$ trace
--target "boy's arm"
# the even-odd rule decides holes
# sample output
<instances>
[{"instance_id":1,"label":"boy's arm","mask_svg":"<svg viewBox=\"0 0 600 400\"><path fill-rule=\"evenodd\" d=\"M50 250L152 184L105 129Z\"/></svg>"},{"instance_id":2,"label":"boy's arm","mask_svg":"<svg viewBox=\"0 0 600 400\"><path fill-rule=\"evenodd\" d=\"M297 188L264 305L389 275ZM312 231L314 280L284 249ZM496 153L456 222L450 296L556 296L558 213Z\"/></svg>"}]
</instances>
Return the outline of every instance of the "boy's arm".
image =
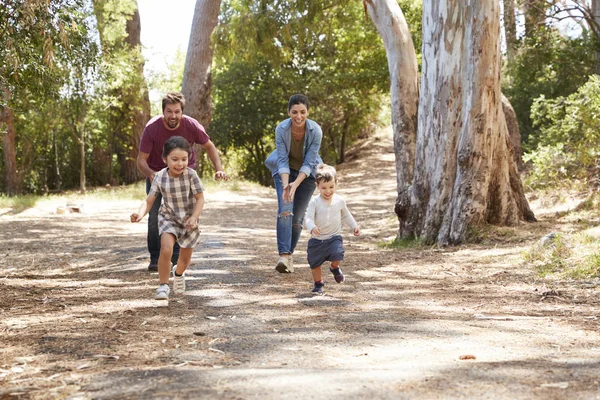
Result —
<instances>
[{"instance_id":1,"label":"boy's arm","mask_svg":"<svg viewBox=\"0 0 600 400\"><path fill-rule=\"evenodd\" d=\"M358 236L360 231L358 225L356 221L347 207L345 200L344 200L342 204L341 213L343 222L350 227L353 231L355 236Z\"/></svg>"},{"instance_id":2,"label":"boy's arm","mask_svg":"<svg viewBox=\"0 0 600 400\"><path fill-rule=\"evenodd\" d=\"M314 221L315 219L315 211L316 213L314 197L309 203L305 216L305 225L309 232L312 234L314 229L318 231L314 233L316 234L320 234L319 230Z\"/></svg>"}]
</instances>

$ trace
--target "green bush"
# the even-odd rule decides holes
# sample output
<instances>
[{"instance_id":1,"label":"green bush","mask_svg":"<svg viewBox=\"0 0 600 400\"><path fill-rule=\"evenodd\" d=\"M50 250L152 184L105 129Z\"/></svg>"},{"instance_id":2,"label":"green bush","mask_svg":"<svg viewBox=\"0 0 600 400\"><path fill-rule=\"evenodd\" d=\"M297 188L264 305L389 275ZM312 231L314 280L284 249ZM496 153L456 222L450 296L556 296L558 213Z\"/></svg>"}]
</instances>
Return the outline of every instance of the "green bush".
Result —
<instances>
[{"instance_id":1,"label":"green bush","mask_svg":"<svg viewBox=\"0 0 600 400\"><path fill-rule=\"evenodd\" d=\"M587 83L580 87L577 92L567 97L561 97L554 99L547 99L542 95L533 102L531 117L535 127L541 129L537 148L524 155L524 160L531 163L533 167L526 181L531 188L539 188L563 186L573 180L587 181L591 170L595 168L600 158L600 134L598 130L598 117L600 113L600 77L592 75Z\"/></svg>"}]
</instances>

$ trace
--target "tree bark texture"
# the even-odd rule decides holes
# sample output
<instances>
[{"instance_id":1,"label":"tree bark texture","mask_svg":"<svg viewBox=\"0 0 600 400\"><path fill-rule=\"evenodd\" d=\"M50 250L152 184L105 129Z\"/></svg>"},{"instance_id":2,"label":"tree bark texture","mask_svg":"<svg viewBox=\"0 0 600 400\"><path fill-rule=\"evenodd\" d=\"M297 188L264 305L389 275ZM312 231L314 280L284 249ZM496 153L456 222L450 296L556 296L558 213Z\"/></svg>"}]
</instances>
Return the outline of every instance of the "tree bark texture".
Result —
<instances>
[{"instance_id":1,"label":"tree bark texture","mask_svg":"<svg viewBox=\"0 0 600 400\"><path fill-rule=\"evenodd\" d=\"M521 136L516 114L508 99L502 94L502 107L508 131L510 147L515 162L519 171L523 170L524 164L522 157Z\"/></svg>"},{"instance_id":2,"label":"tree bark texture","mask_svg":"<svg viewBox=\"0 0 600 400\"><path fill-rule=\"evenodd\" d=\"M185 114L198 120L205 127L209 126L212 116L211 86L212 82L211 67L213 55L213 50L211 44L211 36L218 22L221 0L197 0L196 3L186 58L182 87L182 92L186 100Z\"/></svg>"},{"instance_id":3,"label":"tree bark texture","mask_svg":"<svg viewBox=\"0 0 600 400\"><path fill-rule=\"evenodd\" d=\"M4 88L4 97L7 101L5 106L0 106L0 133L2 133L2 149L4 157L5 181L5 191L7 195L12 196L20 193L21 191L20 183L17 172L17 162L15 140L16 142L16 134L14 124L14 114L12 109L6 104L10 104L11 94L8 88Z\"/></svg>"},{"instance_id":4,"label":"tree bark texture","mask_svg":"<svg viewBox=\"0 0 600 400\"><path fill-rule=\"evenodd\" d=\"M534 220L533 216L524 198L522 184L511 152L510 141L501 103L500 68L501 64L499 2L492 0L457 2L449 0L425 0L423 7L423 70L419 107L419 115L411 209L408 224L414 236L442 245L460 243L467 239L470 228L484 223L515 225L521 220Z\"/></svg>"},{"instance_id":5,"label":"tree bark texture","mask_svg":"<svg viewBox=\"0 0 600 400\"><path fill-rule=\"evenodd\" d=\"M411 234L411 230L407 226L407 219L411 205L410 187L413 180L413 173L415 157L415 145L417 133L417 117L419 96L418 73L418 66L414 46L406 20L396 0L365 0L368 12L372 20L383 40L386 51L390 76L392 123L396 164L398 196L396 200L395 211L399 220L399 236L403 237Z\"/></svg>"}]
</instances>

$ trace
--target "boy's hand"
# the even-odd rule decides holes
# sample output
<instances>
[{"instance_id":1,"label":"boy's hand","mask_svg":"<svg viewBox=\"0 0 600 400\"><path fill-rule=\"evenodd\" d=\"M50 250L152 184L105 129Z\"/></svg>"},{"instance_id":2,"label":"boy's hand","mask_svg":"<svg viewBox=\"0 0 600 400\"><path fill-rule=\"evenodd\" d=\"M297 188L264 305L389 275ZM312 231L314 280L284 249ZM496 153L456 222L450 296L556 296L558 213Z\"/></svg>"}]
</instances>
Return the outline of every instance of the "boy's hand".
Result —
<instances>
[{"instance_id":1,"label":"boy's hand","mask_svg":"<svg viewBox=\"0 0 600 400\"><path fill-rule=\"evenodd\" d=\"M194 229L197 225L197 220L195 217L191 216L186 220L185 225L186 230L190 230Z\"/></svg>"},{"instance_id":2,"label":"boy's hand","mask_svg":"<svg viewBox=\"0 0 600 400\"><path fill-rule=\"evenodd\" d=\"M354 236L359 236L360 232L360 228L358 226L354 228Z\"/></svg>"},{"instance_id":3,"label":"boy's hand","mask_svg":"<svg viewBox=\"0 0 600 400\"><path fill-rule=\"evenodd\" d=\"M130 221L133 223L139 222L143 219L142 218L139 214L135 213L132 213L130 217Z\"/></svg>"},{"instance_id":4,"label":"boy's hand","mask_svg":"<svg viewBox=\"0 0 600 400\"><path fill-rule=\"evenodd\" d=\"M321 234L320 229L318 227L314 227L311 231L311 234L317 236Z\"/></svg>"}]
</instances>

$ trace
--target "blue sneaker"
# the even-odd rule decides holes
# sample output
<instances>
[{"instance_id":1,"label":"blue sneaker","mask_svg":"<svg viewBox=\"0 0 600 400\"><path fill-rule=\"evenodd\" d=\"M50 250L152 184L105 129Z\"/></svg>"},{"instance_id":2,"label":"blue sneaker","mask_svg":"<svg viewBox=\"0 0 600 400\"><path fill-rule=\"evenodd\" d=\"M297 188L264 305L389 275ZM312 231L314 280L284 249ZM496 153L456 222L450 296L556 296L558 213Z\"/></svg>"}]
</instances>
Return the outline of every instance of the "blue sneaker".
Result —
<instances>
[{"instance_id":1,"label":"blue sneaker","mask_svg":"<svg viewBox=\"0 0 600 400\"><path fill-rule=\"evenodd\" d=\"M345 278L340 267L333 269L335 268L330 267L330 271L334 276L336 282L339 283L343 283L345 280Z\"/></svg>"},{"instance_id":2,"label":"blue sneaker","mask_svg":"<svg viewBox=\"0 0 600 400\"><path fill-rule=\"evenodd\" d=\"M320 282L316 282L315 281L314 286L311 292L314 295L323 295L323 288L325 285L324 283Z\"/></svg>"}]
</instances>

